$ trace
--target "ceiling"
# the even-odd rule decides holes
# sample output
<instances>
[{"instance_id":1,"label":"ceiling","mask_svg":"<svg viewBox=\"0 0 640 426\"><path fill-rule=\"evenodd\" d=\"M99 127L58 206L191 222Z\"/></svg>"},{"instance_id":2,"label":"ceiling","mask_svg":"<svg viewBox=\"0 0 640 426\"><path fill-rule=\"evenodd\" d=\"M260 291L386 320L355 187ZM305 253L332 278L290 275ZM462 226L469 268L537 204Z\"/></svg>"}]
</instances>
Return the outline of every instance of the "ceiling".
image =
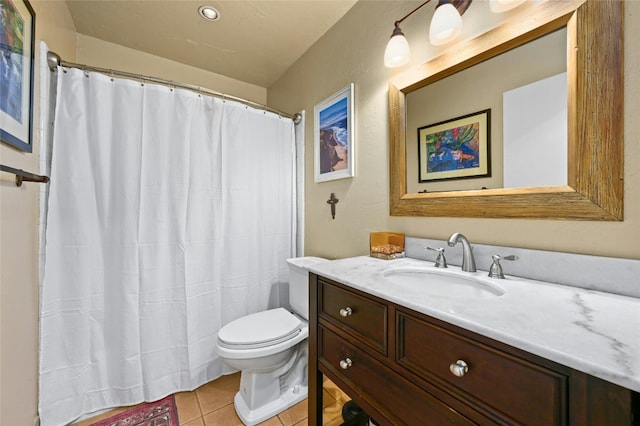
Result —
<instances>
[{"instance_id":1,"label":"ceiling","mask_svg":"<svg viewBox=\"0 0 640 426\"><path fill-rule=\"evenodd\" d=\"M178 0L169 1L149 0L66 0L77 31L82 34L141 51L263 87L269 87L309 48L354 5L357 0ZM204 4L214 6L222 15L218 21L207 21L198 14L198 8Z\"/></svg>"}]
</instances>

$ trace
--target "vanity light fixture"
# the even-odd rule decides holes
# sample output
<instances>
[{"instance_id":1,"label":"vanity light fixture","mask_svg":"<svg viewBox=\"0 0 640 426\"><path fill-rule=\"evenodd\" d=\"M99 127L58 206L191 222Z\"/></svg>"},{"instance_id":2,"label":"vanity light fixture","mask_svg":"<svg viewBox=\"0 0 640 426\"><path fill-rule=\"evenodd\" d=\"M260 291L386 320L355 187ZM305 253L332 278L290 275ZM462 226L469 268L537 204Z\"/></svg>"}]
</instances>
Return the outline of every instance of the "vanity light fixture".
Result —
<instances>
[{"instance_id":1,"label":"vanity light fixture","mask_svg":"<svg viewBox=\"0 0 640 426\"><path fill-rule=\"evenodd\" d=\"M211 21L215 21L219 19L220 18L220 14L217 9L211 6L205 5L199 7L198 11L200 15L201 16L205 19Z\"/></svg>"},{"instance_id":2,"label":"vanity light fixture","mask_svg":"<svg viewBox=\"0 0 640 426\"><path fill-rule=\"evenodd\" d=\"M430 24L429 33L430 44L438 46L449 43L457 39L462 33L462 16L470 5L472 0L439 0ZM385 67L394 68L407 64L410 60L410 47L400 27L400 23L430 2L432 0L427 0L402 18L394 22L394 30L385 50L384 59ZM501 13L516 8L527 0L490 0L490 10L495 13Z\"/></svg>"},{"instance_id":3,"label":"vanity light fixture","mask_svg":"<svg viewBox=\"0 0 640 426\"><path fill-rule=\"evenodd\" d=\"M460 36L462 29L462 23L461 16L471 4L471 0L439 0L433 17L431 22L429 31L431 44L436 45L442 45L451 42ZM407 18L430 2L432 0L427 0L402 18L394 23L394 30L385 50L384 61L386 67L391 68L399 67L408 63L410 59L410 47L399 25Z\"/></svg>"}]
</instances>

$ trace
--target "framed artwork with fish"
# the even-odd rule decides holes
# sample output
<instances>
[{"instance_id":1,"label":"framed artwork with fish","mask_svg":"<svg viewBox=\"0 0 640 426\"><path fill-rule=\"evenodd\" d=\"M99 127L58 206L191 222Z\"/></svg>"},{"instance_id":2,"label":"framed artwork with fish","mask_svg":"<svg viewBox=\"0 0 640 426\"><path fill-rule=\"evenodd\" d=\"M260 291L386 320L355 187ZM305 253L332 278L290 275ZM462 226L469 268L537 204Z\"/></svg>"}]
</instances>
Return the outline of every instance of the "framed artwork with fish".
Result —
<instances>
[{"instance_id":1,"label":"framed artwork with fish","mask_svg":"<svg viewBox=\"0 0 640 426\"><path fill-rule=\"evenodd\" d=\"M420 183L438 180L486 177L491 176L490 159L490 132L491 110L487 109L418 128L418 156L419 162L418 179Z\"/></svg>"},{"instance_id":2,"label":"framed artwork with fish","mask_svg":"<svg viewBox=\"0 0 640 426\"><path fill-rule=\"evenodd\" d=\"M34 72L35 20L35 14L28 0L0 0L0 94L0 141L25 152L32 152L32 132Z\"/></svg>"},{"instance_id":3,"label":"framed artwork with fish","mask_svg":"<svg viewBox=\"0 0 640 426\"><path fill-rule=\"evenodd\" d=\"M314 107L314 143L315 165L315 182L321 182L345 178L354 177L354 102L353 97L354 87L352 83L326 99Z\"/></svg>"}]
</instances>

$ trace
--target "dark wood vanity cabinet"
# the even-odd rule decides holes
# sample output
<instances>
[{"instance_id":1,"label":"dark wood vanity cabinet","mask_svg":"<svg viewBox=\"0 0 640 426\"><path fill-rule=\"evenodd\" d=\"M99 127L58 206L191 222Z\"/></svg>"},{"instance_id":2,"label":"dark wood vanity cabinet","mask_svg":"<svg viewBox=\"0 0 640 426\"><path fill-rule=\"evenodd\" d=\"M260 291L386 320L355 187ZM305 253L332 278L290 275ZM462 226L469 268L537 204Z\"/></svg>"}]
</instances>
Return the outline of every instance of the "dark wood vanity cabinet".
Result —
<instances>
[{"instance_id":1,"label":"dark wood vanity cabinet","mask_svg":"<svg viewBox=\"0 0 640 426\"><path fill-rule=\"evenodd\" d=\"M310 296L309 425L322 425L322 378L325 374L381 425L538 425L607 426L640 425L640 396L634 392L466 330L311 273Z\"/></svg>"}]
</instances>

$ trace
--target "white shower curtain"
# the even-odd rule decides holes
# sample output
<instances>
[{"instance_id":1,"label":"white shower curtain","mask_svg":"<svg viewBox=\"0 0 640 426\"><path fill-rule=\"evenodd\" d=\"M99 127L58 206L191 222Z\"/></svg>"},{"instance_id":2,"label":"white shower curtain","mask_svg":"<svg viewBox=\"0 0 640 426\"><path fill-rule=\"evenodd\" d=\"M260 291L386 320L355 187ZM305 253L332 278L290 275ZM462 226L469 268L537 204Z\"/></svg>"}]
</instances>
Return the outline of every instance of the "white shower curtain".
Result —
<instances>
[{"instance_id":1,"label":"white shower curtain","mask_svg":"<svg viewBox=\"0 0 640 426\"><path fill-rule=\"evenodd\" d=\"M295 145L293 121L235 103L190 92L71 69L59 70L46 240L44 276L41 295L40 390L39 410L42 426L66 424L83 414L104 408L155 400L177 391L192 389L221 375L224 367L214 350L218 328L239 316L281 305L280 289L287 280L286 258L295 255Z\"/></svg>"}]
</instances>

